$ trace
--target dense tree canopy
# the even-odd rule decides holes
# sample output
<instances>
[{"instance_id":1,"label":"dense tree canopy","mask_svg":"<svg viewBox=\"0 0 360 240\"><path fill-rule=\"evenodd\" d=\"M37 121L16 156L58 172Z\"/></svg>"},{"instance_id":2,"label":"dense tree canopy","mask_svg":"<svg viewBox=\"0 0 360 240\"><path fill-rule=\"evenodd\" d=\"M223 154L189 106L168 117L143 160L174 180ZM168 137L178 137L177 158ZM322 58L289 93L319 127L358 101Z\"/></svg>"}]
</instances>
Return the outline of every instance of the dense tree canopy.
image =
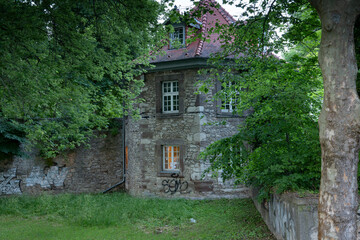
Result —
<instances>
[{"instance_id":1,"label":"dense tree canopy","mask_svg":"<svg viewBox=\"0 0 360 240\"><path fill-rule=\"evenodd\" d=\"M124 0L116 1L82 0L78 1L64 0L25 1L3 0L0 4L0 140L2 153L16 153L18 144L26 138L30 143L34 143L45 157L52 157L64 150L73 148L87 141L95 129L103 129L108 127L111 119L134 113L133 105L142 85L142 80L136 78L143 70L137 66L146 66L148 62L148 54L161 38L161 28L158 23L158 17L163 8L154 0Z\"/></svg>"}]
</instances>

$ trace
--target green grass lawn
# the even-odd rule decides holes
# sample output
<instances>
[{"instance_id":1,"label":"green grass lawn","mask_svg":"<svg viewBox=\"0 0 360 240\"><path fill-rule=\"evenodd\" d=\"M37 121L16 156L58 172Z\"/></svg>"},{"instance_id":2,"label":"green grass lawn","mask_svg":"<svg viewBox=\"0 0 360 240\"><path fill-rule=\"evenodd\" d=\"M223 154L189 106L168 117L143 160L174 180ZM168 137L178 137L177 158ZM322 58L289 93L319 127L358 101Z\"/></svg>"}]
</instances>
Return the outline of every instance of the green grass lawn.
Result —
<instances>
[{"instance_id":1,"label":"green grass lawn","mask_svg":"<svg viewBox=\"0 0 360 240\"><path fill-rule=\"evenodd\" d=\"M145 198L135 198L123 193L115 193L104 195L73 195L69 194L61 195L44 195L36 197L25 196L17 197L6 197L0 198L0 239L12 240L57 239L145 239L267 239L274 239L256 210L250 199L196 200ZM189 220L194 218L196 223Z\"/></svg>"}]
</instances>

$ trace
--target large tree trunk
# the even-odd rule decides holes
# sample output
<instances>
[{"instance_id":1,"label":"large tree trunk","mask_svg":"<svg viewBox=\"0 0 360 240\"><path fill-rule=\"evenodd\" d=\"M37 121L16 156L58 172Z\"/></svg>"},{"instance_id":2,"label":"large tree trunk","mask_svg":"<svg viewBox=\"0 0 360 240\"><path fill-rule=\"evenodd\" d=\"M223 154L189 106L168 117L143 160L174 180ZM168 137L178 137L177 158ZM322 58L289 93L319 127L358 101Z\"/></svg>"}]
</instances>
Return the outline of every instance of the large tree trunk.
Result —
<instances>
[{"instance_id":1,"label":"large tree trunk","mask_svg":"<svg viewBox=\"0 0 360 240\"><path fill-rule=\"evenodd\" d=\"M321 150L322 148L322 165L318 215L319 219L318 239L333 239L348 240L357 238L356 214L358 206L358 191L357 176L359 144L360 116L360 102L356 90L356 84L357 66L355 56L353 31L356 18L360 11L360 0L309 0L317 10L322 23L322 36L319 57L324 83L324 101L319 120Z\"/></svg>"}]
</instances>

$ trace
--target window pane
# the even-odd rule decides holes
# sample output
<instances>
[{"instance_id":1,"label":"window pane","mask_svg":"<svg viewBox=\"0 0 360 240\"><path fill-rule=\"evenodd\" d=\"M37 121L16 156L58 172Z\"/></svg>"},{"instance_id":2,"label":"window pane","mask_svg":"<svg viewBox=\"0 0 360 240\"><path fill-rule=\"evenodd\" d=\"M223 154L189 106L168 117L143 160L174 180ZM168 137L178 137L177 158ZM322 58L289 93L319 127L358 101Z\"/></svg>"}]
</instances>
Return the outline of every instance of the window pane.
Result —
<instances>
[{"instance_id":1,"label":"window pane","mask_svg":"<svg viewBox=\"0 0 360 240\"><path fill-rule=\"evenodd\" d=\"M179 110L179 96L177 95L175 96L173 96L173 110Z\"/></svg>"},{"instance_id":2,"label":"window pane","mask_svg":"<svg viewBox=\"0 0 360 240\"><path fill-rule=\"evenodd\" d=\"M226 85L226 87L231 91L227 93L226 92L222 103L222 112L231 112L235 111L237 104L239 104L239 93L237 89L237 88L234 87L236 83L234 82L229 82L225 83L223 83L221 88L223 91L224 87L224 84Z\"/></svg>"},{"instance_id":3,"label":"window pane","mask_svg":"<svg viewBox=\"0 0 360 240\"><path fill-rule=\"evenodd\" d=\"M163 98L163 102L164 106L162 107L164 107L164 111L166 111L168 107L168 105L167 96L164 96Z\"/></svg>"},{"instance_id":4,"label":"window pane","mask_svg":"<svg viewBox=\"0 0 360 240\"><path fill-rule=\"evenodd\" d=\"M164 160L163 158L164 163L163 165L164 167L163 171L164 170L179 170L179 158L180 154L179 149L180 151L179 146L165 146L163 147L164 155Z\"/></svg>"},{"instance_id":5,"label":"window pane","mask_svg":"<svg viewBox=\"0 0 360 240\"><path fill-rule=\"evenodd\" d=\"M178 88L178 82L173 82L173 92L178 92L179 91Z\"/></svg>"},{"instance_id":6,"label":"window pane","mask_svg":"<svg viewBox=\"0 0 360 240\"><path fill-rule=\"evenodd\" d=\"M170 34L170 45L171 49L173 47L172 44L177 45L179 42L183 47L184 43L184 34L185 36L184 27L182 26L180 27L176 27L174 28L174 32Z\"/></svg>"},{"instance_id":7,"label":"window pane","mask_svg":"<svg viewBox=\"0 0 360 240\"><path fill-rule=\"evenodd\" d=\"M162 91L163 95L162 100L163 98L163 112L178 112L179 110L179 85L178 81L169 81L167 82L163 82L162 85L163 90Z\"/></svg>"}]
</instances>

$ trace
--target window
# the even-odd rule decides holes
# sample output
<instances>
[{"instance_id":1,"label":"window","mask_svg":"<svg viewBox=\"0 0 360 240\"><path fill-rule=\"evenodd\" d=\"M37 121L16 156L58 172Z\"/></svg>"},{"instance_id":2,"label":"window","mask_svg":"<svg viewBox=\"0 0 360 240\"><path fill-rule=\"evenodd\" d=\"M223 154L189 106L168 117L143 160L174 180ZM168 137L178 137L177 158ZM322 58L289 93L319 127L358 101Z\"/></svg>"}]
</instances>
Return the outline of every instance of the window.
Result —
<instances>
[{"instance_id":1,"label":"window","mask_svg":"<svg viewBox=\"0 0 360 240\"><path fill-rule=\"evenodd\" d=\"M179 27L174 27L174 32L172 33L170 33L170 49L178 48L186 46L185 45L185 27L183 26L177 26Z\"/></svg>"},{"instance_id":2,"label":"window","mask_svg":"<svg viewBox=\"0 0 360 240\"><path fill-rule=\"evenodd\" d=\"M179 159L180 157L180 147L178 146L163 146L163 171L180 171L180 163Z\"/></svg>"},{"instance_id":3,"label":"window","mask_svg":"<svg viewBox=\"0 0 360 240\"><path fill-rule=\"evenodd\" d=\"M162 107L163 113L175 113L179 112L179 85L178 81L168 81L162 83Z\"/></svg>"},{"instance_id":4,"label":"window","mask_svg":"<svg viewBox=\"0 0 360 240\"><path fill-rule=\"evenodd\" d=\"M176 74L164 75L160 75L155 77L156 111L156 117L163 118L171 118L181 116L184 112L184 98L185 94L184 89L184 74Z\"/></svg>"},{"instance_id":5,"label":"window","mask_svg":"<svg viewBox=\"0 0 360 240\"><path fill-rule=\"evenodd\" d=\"M222 100L221 107L221 112L226 113L231 113L236 110L236 106L239 102L239 93L236 89L232 89L233 83L228 82L227 84L226 82L226 88L230 90L230 91L225 93L224 99ZM220 89L224 89L223 85Z\"/></svg>"},{"instance_id":6,"label":"window","mask_svg":"<svg viewBox=\"0 0 360 240\"><path fill-rule=\"evenodd\" d=\"M187 147L186 146L183 139L171 139L168 138L164 139L157 139L155 147L155 156L154 160L156 161L157 169L157 177L171 177L171 175L175 173L179 174L179 177L183 177L184 169L184 163L185 155Z\"/></svg>"}]
</instances>

